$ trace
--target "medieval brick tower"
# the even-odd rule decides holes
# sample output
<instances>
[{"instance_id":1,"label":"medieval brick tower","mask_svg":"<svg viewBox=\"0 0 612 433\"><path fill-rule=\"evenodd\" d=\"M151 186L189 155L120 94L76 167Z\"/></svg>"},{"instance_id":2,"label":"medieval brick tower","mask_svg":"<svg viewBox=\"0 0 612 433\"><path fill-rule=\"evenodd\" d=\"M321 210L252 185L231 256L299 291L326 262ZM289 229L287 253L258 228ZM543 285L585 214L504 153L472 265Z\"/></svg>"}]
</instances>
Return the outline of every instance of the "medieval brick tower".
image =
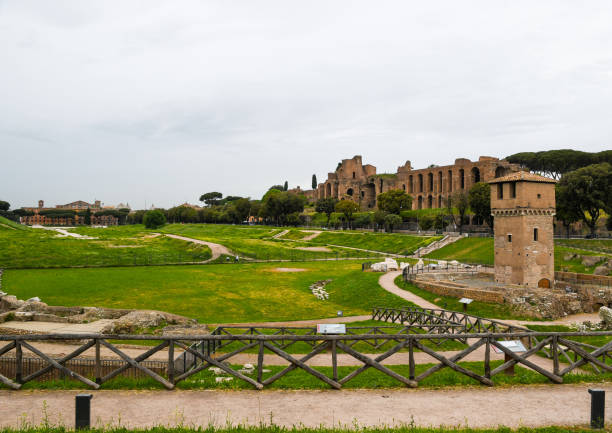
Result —
<instances>
[{"instance_id":1,"label":"medieval brick tower","mask_svg":"<svg viewBox=\"0 0 612 433\"><path fill-rule=\"evenodd\" d=\"M491 210L494 221L495 279L499 283L520 285L530 287L551 287L554 275L553 218L555 214L555 180L526 172L517 172L491 181Z\"/></svg>"}]
</instances>

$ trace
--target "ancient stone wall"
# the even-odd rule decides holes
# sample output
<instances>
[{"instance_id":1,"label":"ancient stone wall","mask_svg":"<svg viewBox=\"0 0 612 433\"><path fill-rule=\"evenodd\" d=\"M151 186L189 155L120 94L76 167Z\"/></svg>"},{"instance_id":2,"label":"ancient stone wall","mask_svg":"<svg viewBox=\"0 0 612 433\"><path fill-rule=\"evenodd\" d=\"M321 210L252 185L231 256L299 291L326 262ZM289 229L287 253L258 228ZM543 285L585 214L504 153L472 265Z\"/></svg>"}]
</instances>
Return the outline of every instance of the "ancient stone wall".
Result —
<instances>
[{"instance_id":1,"label":"ancient stone wall","mask_svg":"<svg viewBox=\"0 0 612 433\"><path fill-rule=\"evenodd\" d=\"M460 298L469 298L478 301L494 303L504 303L504 293L474 288L460 287L442 282L431 282L416 280L412 283L422 289L443 296L448 296Z\"/></svg>"},{"instance_id":2,"label":"ancient stone wall","mask_svg":"<svg viewBox=\"0 0 612 433\"><path fill-rule=\"evenodd\" d=\"M329 197L352 200L360 204L362 210L376 209L376 196L383 192L396 189L403 190L413 198L413 209L432 208L445 208L448 197L457 191L468 191L474 183L487 181L519 170L519 166L497 158L482 156L475 162L462 158L455 160L455 164L446 166L438 166L416 170L412 168L410 160L398 168L396 173L382 174L376 174L376 167L369 165L362 165L362 156L356 156L351 159L344 159L333 173L329 173L326 181L320 184L312 196L314 200Z\"/></svg>"}]
</instances>

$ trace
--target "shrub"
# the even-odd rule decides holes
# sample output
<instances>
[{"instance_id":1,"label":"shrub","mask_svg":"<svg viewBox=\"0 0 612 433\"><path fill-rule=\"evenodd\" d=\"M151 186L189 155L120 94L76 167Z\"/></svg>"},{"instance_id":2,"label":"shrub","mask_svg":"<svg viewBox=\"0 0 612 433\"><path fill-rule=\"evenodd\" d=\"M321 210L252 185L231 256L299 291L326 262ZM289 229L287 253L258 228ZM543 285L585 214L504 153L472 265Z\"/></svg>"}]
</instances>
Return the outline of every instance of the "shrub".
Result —
<instances>
[{"instance_id":1,"label":"shrub","mask_svg":"<svg viewBox=\"0 0 612 433\"><path fill-rule=\"evenodd\" d=\"M163 212L159 210L152 210L145 213L143 218L143 222L146 228L151 229L156 229L163 226L166 222L166 218Z\"/></svg>"}]
</instances>

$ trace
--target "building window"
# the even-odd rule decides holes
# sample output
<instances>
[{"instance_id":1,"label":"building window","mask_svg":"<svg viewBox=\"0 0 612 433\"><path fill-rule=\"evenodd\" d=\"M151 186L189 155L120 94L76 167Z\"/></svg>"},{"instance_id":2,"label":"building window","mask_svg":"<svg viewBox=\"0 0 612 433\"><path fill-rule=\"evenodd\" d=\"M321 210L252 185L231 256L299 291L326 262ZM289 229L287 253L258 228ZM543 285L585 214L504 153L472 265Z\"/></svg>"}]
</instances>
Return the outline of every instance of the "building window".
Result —
<instances>
[{"instance_id":1,"label":"building window","mask_svg":"<svg viewBox=\"0 0 612 433\"><path fill-rule=\"evenodd\" d=\"M512 234L508 234L507 236L507 240L510 244L512 241Z\"/></svg>"},{"instance_id":2,"label":"building window","mask_svg":"<svg viewBox=\"0 0 612 433\"><path fill-rule=\"evenodd\" d=\"M356 173L354 172L352 172L352 176L354 180L356 177Z\"/></svg>"},{"instance_id":3,"label":"building window","mask_svg":"<svg viewBox=\"0 0 612 433\"><path fill-rule=\"evenodd\" d=\"M498 183L497 186L497 198L501 200L502 198L503 200L503 183Z\"/></svg>"},{"instance_id":4,"label":"building window","mask_svg":"<svg viewBox=\"0 0 612 433\"><path fill-rule=\"evenodd\" d=\"M538 228L534 228L533 233L533 237L534 241L538 241Z\"/></svg>"},{"instance_id":5,"label":"building window","mask_svg":"<svg viewBox=\"0 0 612 433\"><path fill-rule=\"evenodd\" d=\"M514 182L510 183L510 198L516 198L516 184L517 183Z\"/></svg>"}]
</instances>

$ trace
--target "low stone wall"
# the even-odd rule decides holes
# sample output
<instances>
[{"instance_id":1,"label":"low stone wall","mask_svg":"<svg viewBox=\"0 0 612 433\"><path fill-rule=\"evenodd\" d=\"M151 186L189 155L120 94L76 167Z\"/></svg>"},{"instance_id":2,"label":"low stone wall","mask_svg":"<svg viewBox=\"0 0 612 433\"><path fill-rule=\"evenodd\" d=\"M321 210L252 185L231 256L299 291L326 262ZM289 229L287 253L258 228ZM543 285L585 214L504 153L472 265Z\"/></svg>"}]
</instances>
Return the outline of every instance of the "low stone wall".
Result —
<instances>
[{"instance_id":1,"label":"low stone wall","mask_svg":"<svg viewBox=\"0 0 612 433\"><path fill-rule=\"evenodd\" d=\"M432 282L420 280L414 280L413 284L422 289L443 296L450 296L460 298L464 297L479 301L494 303L504 303L504 298L503 293L487 290L470 288L468 287L459 287L455 284L451 285L446 285L442 282Z\"/></svg>"},{"instance_id":2,"label":"low stone wall","mask_svg":"<svg viewBox=\"0 0 612 433\"><path fill-rule=\"evenodd\" d=\"M612 276L607 276L588 274L556 271L555 274L555 280L558 280L580 284L591 284L608 286L612 286Z\"/></svg>"}]
</instances>

